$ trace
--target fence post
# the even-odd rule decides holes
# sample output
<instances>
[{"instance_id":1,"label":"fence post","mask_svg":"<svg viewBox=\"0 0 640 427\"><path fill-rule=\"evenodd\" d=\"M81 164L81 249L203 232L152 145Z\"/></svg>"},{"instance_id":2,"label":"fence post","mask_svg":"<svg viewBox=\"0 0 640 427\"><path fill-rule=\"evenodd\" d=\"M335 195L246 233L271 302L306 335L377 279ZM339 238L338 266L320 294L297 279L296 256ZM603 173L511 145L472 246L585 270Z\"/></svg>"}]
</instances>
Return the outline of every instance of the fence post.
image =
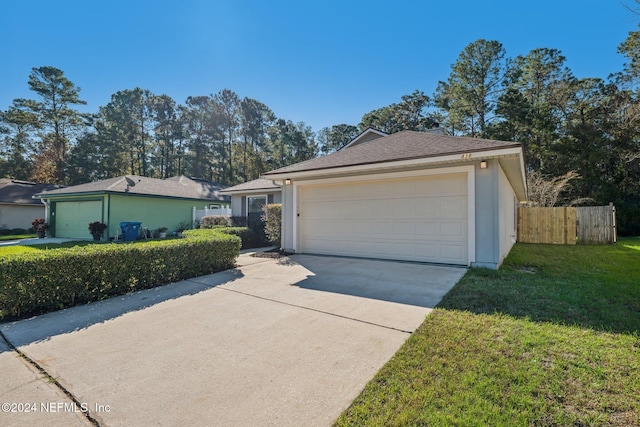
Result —
<instances>
[{"instance_id":1,"label":"fence post","mask_svg":"<svg viewBox=\"0 0 640 427\"><path fill-rule=\"evenodd\" d=\"M612 232L613 234L612 239L612 243L617 243L617 234L616 213L616 209L612 201L609 203L610 209L611 220L612 228Z\"/></svg>"}]
</instances>

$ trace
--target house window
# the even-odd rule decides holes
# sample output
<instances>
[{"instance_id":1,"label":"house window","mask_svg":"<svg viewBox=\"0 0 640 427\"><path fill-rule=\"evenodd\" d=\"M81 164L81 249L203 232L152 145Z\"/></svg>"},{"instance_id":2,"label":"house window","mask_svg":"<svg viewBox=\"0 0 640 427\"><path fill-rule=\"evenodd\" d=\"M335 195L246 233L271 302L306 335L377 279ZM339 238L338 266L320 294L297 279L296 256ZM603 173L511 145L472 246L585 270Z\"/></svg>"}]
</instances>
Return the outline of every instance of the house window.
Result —
<instances>
[{"instance_id":1,"label":"house window","mask_svg":"<svg viewBox=\"0 0 640 427\"><path fill-rule=\"evenodd\" d=\"M262 208L267 202L267 196L256 196L254 197L247 197L247 213L249 214L262 213Z\"/></svg>"},{"instance_id":2,"label":"house window","mask_svg":"<svg viewBox=\"0 0 640 427\"><path fill-rule=\"evenodd\" d=\"M267 202L267 196L266 195L262 196L251 196L247 197L247 226L253 229L260 226L262 223L262 208Z\"/></svg>"}]
</instances>

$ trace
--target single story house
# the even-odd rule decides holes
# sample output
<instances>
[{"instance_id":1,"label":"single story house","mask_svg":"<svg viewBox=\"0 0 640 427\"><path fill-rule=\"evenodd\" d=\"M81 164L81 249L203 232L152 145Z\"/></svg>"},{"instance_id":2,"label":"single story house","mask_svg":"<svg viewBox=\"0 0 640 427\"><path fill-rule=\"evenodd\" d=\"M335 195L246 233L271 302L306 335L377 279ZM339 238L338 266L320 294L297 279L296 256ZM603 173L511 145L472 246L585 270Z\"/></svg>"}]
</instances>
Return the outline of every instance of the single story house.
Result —
<instances>
[{"instance_id":1,"label":"single story house","mask_svg":"<svg viewBox=\"0 0 640 427\"><path fill-rule=\"evenodd\" d=\"M201 209L213 206L228 206L230 202L229 197L219 193L223 186L209 181L181 176L164 179L127 175L40 193L34 196L46 203L47 212L46 218L50 226L49 232L51 236L59 237L91 239L87 224L97 221L105 223L109 227L102 238L113 238L118 234L121 222L141 222L142 226L151 231L165 226L169 232L192 227L193 208Z\"/></svg>"},{"instance_id":2,"label":"single story house","mask_svg":"<svg viewBox=\"0 0 640 427\"><path fill-rule=\"evenodd\" d=\"M32 227L33 220L45 217L45 206L41 201L33 198L34 195L44 191L57 189L62 187L57 185L36 183L27 181L2 178L0 181L0 229L28 229Z\"/></svg>"},{"instance_id":3,"label":"single story house","mask_svg":"<svg viewBox=\"0 0 640 427\"><path fill-rule=\"evenodd\" d=\"M231 199L232 216L247 218L248 222L251 222L250 216L254 216L259 218L262 214L262 208L263 204L282 203L282 184L269 179L256 179L238 185L226 188L220 191L221 194L229 195Z\"/></svg>"},{"instance_id":4,"label":"single story house","mask_svg":"<svg viewBox=\"0 0 640 427\"><path fill-rule=\"evenodd\" d=\"M431 132L403 131L389 135L373 130L367 130L338 152L264 173L262 177L284 183L282 191L282 248L290 252L426 262L493 268L498 268L516 240L517 206L528 199L522 147L520 143L450 136Z\"/></svg>"}]
</instances>

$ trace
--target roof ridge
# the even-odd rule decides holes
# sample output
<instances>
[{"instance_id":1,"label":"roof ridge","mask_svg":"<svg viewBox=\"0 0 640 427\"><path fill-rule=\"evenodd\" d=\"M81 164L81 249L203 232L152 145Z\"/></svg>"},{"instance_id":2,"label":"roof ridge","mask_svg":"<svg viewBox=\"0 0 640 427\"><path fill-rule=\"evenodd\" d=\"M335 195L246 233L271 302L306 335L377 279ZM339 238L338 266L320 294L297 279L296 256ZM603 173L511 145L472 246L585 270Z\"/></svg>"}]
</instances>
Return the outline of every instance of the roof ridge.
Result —
<instances>
[{"instance_id":1,"label":"roof ridge","mask_svg":"<svg viewBox=\"0 0 640 427\"><path fill-rule=\"evenodd\" d=\"M120 176L122 177L115 177L120 179L115 179L113 183L106 187L106 190L110 190L116 186L117 185L121 183L125 178L125 176Z\"/></svg>"}]
</instances>

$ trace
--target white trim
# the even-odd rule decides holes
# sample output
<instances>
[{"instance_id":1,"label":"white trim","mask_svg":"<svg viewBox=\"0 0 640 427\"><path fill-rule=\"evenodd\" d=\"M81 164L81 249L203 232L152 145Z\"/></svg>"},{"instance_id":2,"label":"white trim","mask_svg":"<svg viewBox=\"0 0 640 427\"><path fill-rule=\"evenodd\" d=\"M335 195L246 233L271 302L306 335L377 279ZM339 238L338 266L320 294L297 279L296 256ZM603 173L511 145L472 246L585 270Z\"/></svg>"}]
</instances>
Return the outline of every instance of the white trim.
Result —
<instances>
[{"instance_id":1,"label":"white trim","mask_svg":"<svg viewBox=\"0 0 640 427\"><path fill-rule=\"evenodd\" d=\"M293 184L293 192L292 190L293 195L292 200L293 198L293 210L292 212L293 224L292 228L293 240L292 239L293 252L298 252L298 216L299 212L298 201L298 188L299 184L294 181Z\"/></svg>"},{"instance_id":2,"label":"white trim","mask_svg":"<svg viewBox=\"0 0 640 427\"><path fill-rule=\"evenodd\" d=\"M282 187L274 188L276 187L272 188L266 188L246 190L231 191L229 192L220 191L220 193L222 193L226 195L239 195L241 196L247 194L264 194L265 192L270 193L277 193L282 191Z\"/></svg>"},{"instance_id":3,"label":"white trim","mask_svg":"<svg viewBox=\"0 0 640 427\"><path fill-rule=\"evenodd\" d=\"M475 182L475 167L471 166L468 170L467 175L467 198L468 210L468 266L471 266L476 260L476 218L475 205L476 207L475 199L476 195Z\"/></svg>"},{"instance_id":4,"label":"white trim","mask_svg":"<svg viewBox=\"0 0 640 427\"><path fill-rule=\"evenodd\" d=\"M323 169L310 170L293 172L268 173L260 177L267 179L272 179L287 178L292 179L310 177L318 177L349 173L365 172L369 171L373 173L377 172L384 173L384 169L398 168L402 168L442 163L459 162L475 162L482 159L505 157L522 154L522 147L514 147L487 151L478 151L467 153L459 153L450 155L424 158L406 160L383 162L378 162L370 164L349 166L340 166Z\"/></svg>"},{"instance_id":5,"label":"white trim","mask_svg":"<svg viewBox=\"0 0 640 427\"><path fill-rule=\"evenodd\" d=\"M525 194L525 201L529 200L528 199L528 187L526 175L526 169L524 161L524 155L520 155L519 158L521 177L521 178L523 182ZM515 188L514 191L515 193Z\"/></svg>"},{"instance_id":6,"label":"white trim","mask_svg":"<svg viewBox=\"0 0 640 427\"><path fill-rule=\"evenodd\" d=\"M293 235L292 248L295 253L301 246L298 237L298 229L299 225L298 216L299 211L298 202L298 192L301 186L311 186L325 184L333 184L366 181L370 181L390 179L436 175L443 175L463 173L467 173L468 235L468 266L475 262L476 256L476 228L475 205L475 165L463 166L388 173L382 173L373 175L351 176L347 177L318 179L293 182L293 220L292 229Z\"/></svg>"}]
</instances>

